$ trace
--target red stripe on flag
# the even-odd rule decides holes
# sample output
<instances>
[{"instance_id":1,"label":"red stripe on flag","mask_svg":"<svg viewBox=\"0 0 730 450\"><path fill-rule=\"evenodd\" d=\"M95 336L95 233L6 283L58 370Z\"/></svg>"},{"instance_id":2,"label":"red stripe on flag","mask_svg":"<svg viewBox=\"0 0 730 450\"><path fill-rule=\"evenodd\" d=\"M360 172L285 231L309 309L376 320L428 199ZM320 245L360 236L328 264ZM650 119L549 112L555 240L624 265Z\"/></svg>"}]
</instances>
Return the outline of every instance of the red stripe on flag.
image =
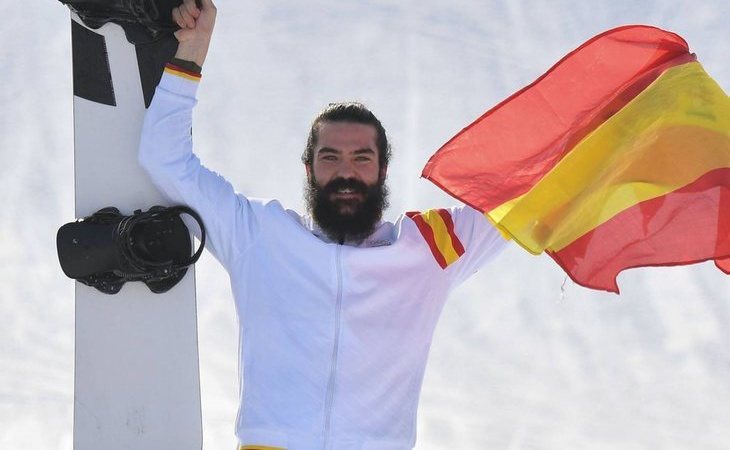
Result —
<instances>
[{"instance_id":1,"label":"red stripe on flag","mask_svg":"<svg viewBox=\"0 0 730 450\"><path fill-rule=\"evenodd\" d=\"M561 250L557 252L548 252L576 283L586 287L619 293L616 277L623 270L636 267L682 265L714 260L721 270L730 257L730 168L722 168L709 172L687 186L663 196L640 203L622 212Z\"/></svg>"},{"instance_id":2,"label":"red stripe on flag","mask_svg":"<svg viewBox=\"0 0 730 450\"><path fill-rule=\"evenodd\" d=\"M436 244L433 231L431 227L423 218L420 212L407 212L406 216L412 219L426 241L434 257L442 269L445 269L448 265L444 257L441 253Z\"/></svg>"},{"instance_id":3,"label":"red stripe on flag","mask_svg":"<svg viewBox=\"0 0 730 450\"><path fill-rule=\"evenodd\" d=\"M730 258L725 258L727 259L717 259L715 262L716 266L722 271L727 274L730 275Z\"/></svg>"},{"instance_id":4,"label":"red stripe on flag","mask_svg":"<svg viewBox=\"0 0 730 450\"><path fill-rule=\"evenodd\" d=\"M454 249L459 257L463 255L465 251L464 248L457 235L455 234L454 225L451 215L446 209L437 209L438 214L441 216L445 224L451 240Z\"/></svg>"},{"instance_id":5,"label":"red stripe on flag","mask_svg":"<svg viewBox=\"0 0 730 450\"><path fill-rule=\"evenodd\" d=\"M726 215L730 214L728 210L730 207L730 189L723 189L720 194L720 207L724 209ZM715 258L715 264L720 270L726 274L730 275L730 257L726 258ZM730 223L729 225L726 217L725 228L725 236L730 240ZM720 221L718 223L718 229L722 226ZM718 250L718 254L720 253Z\"/></svg>"}]
</instances>

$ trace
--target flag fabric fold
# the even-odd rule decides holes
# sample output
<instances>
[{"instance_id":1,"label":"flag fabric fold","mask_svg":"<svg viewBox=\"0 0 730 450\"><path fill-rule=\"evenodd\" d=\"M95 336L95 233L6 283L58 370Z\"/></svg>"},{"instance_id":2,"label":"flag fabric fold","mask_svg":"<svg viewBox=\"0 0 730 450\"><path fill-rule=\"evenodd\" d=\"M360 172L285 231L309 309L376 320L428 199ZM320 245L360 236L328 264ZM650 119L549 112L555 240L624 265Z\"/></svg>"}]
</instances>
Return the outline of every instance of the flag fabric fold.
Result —
<instances>
[{"instance_id":1,"label":"flag fabric fold","mask_svg":"<svg viewBox=\"0 0 730 450\"><path fill-rule=\"evenodd\" d=\"M540 78L485 113L439 149L426 164L422 175L455 197L484 213L500 231L533 254L547 252L577 283L590 288L618 292L617 273L631 267L687 264L714 259L718 269L730 273L730 99L703 69L680 36L654 27L634 25L616 28L596 36L566 56Z\"/></svg>"}]
</instances>

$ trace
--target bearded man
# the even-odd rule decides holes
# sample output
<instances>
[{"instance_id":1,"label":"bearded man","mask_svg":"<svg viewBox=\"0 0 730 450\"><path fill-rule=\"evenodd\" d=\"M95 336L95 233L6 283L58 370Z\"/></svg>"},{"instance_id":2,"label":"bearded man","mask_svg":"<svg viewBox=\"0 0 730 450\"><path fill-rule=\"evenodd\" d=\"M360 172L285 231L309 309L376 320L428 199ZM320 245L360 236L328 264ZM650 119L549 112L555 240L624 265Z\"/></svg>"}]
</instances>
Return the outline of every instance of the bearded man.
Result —
<instances>
[{"instance_id":1,"label":"bearded man","mask_svg":"<svg viewBox=\"0 0 730 450\"><path fill-rule=\"evenodd\" d=\"M402 214L394 223L381 220L387 201L386 177L390 151L384 127L368 109L357 103L331 104L314 120L303 158L308 184L306 193L309 215L303 216L285 208L277 201L246 198L220 176L205 168L192 151L192 114L201 68L207 52L217 11L210 0L203 0L199 9L193 0L187 0L172 13L181 30L176 33L179 43L177 54L166 68L145 119L138 160L171 201L188 204L202 216L208 232L207 248L229 273L240 329L241 391L236 433L240 449L341 450L407 450L415 445L417 407L430 344L439 315L450 291L498 253L505 241L482 214L466 206Z\"/></svg>"}]
</instances>

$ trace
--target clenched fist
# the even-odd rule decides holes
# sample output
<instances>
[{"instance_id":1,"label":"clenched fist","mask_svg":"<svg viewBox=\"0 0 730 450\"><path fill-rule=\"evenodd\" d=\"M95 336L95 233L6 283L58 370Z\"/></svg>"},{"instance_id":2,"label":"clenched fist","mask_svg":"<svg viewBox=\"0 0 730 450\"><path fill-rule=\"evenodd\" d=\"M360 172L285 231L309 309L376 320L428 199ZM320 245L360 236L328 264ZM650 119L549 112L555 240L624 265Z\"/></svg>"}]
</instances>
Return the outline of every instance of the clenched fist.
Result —
<instances>
[{"instance_id":1,"label":"clenched fist","mask_svg":"<svg viewBox=\"0 0 730 450\"><path fill-rule=\"evenodd\" d=\"M178 49L175 57L181 59L194 62L201 67L206 57L214 26L217 9L211 0L199 0L200 7L197 5L195 0L184 0L182 4L172 10L172 19L181 29L174 33L179 43Z\"/></svg>"}]
</instances>

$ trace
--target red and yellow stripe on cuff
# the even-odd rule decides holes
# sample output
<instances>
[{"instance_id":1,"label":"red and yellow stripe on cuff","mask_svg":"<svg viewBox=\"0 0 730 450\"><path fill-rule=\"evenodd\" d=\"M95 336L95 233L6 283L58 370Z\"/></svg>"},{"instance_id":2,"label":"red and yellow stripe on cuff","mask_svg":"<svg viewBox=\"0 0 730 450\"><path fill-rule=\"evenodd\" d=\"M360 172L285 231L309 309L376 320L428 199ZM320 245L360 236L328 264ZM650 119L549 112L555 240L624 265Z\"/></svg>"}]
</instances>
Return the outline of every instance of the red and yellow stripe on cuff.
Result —
<instances>
[{"instance_id":1,"label":"red and yellow stripe on cuff","mask_svg":"<svg viewBox=\"0 0 730 450\"><path fill-rule=\"evenodd\" d=\"M432 209L425 212L408 211L405 215L413 220L427 243L434 257L442 269L446 269L451 264L458 260L464 253L464 247L454 231L454 224L450 212L445 209Z\"/></svg>"},{"instance_id":2,"label":"red and yellow stripe on cuff","mask_svg":"<svg viewBox=\"0 0 730 450\"><path fill-rule=\"evenodd\" d=\"M164 70L167 73L187 79L193 81L198 81L202 78L200 73L188 70L171 63L167 63Z\"/></svg>"}]
</instances>

